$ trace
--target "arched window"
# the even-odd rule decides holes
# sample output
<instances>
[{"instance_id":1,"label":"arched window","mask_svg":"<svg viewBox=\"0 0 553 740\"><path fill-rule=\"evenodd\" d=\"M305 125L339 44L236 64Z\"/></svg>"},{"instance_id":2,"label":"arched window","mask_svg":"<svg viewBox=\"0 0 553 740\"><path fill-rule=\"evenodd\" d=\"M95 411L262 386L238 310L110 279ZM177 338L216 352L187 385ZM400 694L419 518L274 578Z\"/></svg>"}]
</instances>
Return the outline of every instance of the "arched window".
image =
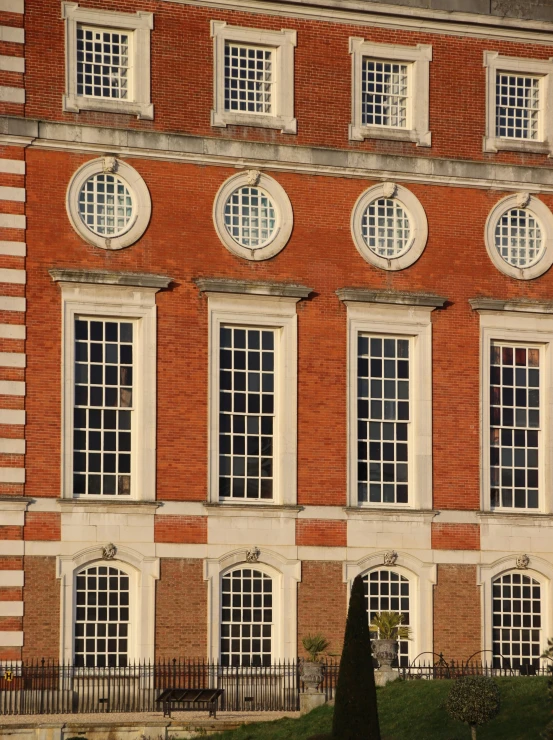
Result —
<instances>
[{"instance_id":1,"label":"arched window","mask_svg":"<svg viewBox=\"0 0 553 740\"><path fill-rule=\"evenodd\" d=\"M261 571L249 568L240 568L223 575L221 583L221 618L220 657L223 665L261 666L271 664L273 643L273 583L271 577Z\"/></svg>"},{"instance_id":2,"label":"arched window","mask_svg":"<svg viewBox=\"0 0 553 740\"><path fill-rule=\"evenodd\" d=\"M130 594L129 575L116 567L103 565L88 567L79 572L76 579L76 600L74 647L74 662L76 666L96 667L115 666L126 666L129 659L129 641L130 619L129 606Z\"/></svg>"},{"instance_id":3,"label":"arched window","mask_svg":"<svg viewBox=\"0 0 553 740\"><path fill-rule=\"evenodd\" d=\"M530 576L515 571L498 577L492 582L493 612L493 658L495 666L519 669L525 665L539 667L541 648L542 605L541 584Z\"/></svg>"},{"instance_id":4,"label":"arched window","mask_svg":"<svg viewBox=\"0 0 553 740\"><path fill-rule=\"evenodd\" d=\"M403 613L403 624L411 627L410 604L410 584L408 578L389 569L373 570L363 577L367 610L370 622L376 613L387 611ZM409 666L409 642L402 639L399 643L398 661L400 666ZM378 634L372 632L371 637L378 638Z\"/></svg>"}]
</instances>

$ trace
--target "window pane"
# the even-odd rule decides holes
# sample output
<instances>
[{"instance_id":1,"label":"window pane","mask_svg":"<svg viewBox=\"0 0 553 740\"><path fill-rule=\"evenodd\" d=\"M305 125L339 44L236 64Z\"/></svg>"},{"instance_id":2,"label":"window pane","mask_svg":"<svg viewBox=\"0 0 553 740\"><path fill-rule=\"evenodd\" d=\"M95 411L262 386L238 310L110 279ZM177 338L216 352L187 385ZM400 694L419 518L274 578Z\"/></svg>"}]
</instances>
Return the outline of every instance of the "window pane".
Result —
<instances>
[{"instance_id":1,"label":"window pane","mask_svg":"<svg viewBox=\"0 0 553 740\"><path fill-rule=\"evenodd\" d=\"M92 232L100 236L113 237L123 234L129 229L134 221L134 202L133 197L125 182L118 175L103 173L98 173L88 178L80 189L78 207L81 220Z\"/></svg>"},{"instance_id":2,"label":"window pane","mask_svg":"<svg viewBox=\"0 0 553 740\"><path fill-rule=\"evenodd\" d=\"M541 78L502 73L498 73L496 79L496 136L504 138L534 140L539 140L539 131L541 100L540 91Z\"/></svg>"},{"instance_id":3,"label":"window pane","mask_svg":"<svg viewBox=\"0 0 553 740\"><path fill-rule=\"evenodd\" d=\"M258 114L273 115L273 93L275 81L274 72L274 50L269 48L226 42L225 47L225 110Z\"/></svg>"},{"instance_id":4,"label":"window pane","mask_svg":"<svg viewBox=\"0 0 553 740\"><path fill-rule=\"evenodd\" d=\"M500 256L510 265L521 268L526 268L536 264L543 255L544 245L541 226L530 211L524 209L514 208L505 213L498 221L495 232L495 246Z\"/></svg>"},{"instance_id":5,"label":"window pane","mask_svg":"<svg viewBox=\"0 0 553 740\"><path fill-rule=\"evenodd\" d=\"M77 25L77 95L81 96L125 100L132 100L132 94L130 90L131 66L131 54L130 50L131 34L115 30Z\"/></svg>"},{"instance_id":6,"label":"window pane","mask_svg":"<svg viewBox=\"0 0 553 740\"><path fill-rule=\"evenodd\" d=\"M246 568L233 571L222 577L221 612L221 628L220 643L221 661L223 665L233 665L258 666L271 664L272 650L273 604L272 579L267 575L259 571Z\"/></svg>"},{"instance_id":7,"label":"window pane","mask_svg":"<svg viewBox=\"0 0 553 740\"><path fill-rule=\"evenodd\" d=\"M263 246L269 242L275 234L277 226L276 208L267 192L258 187L243 186L234 191L229 197L225 205L224 219L226 228L229 234L239 245L255 249Z\"/></svg>"},{"instance_id":8,"label":"window pane","mask_svg":"<svg viewBox=\"0 0 553 740\"><path fill-rule=\"evenodd\" d=\"M493 659L495 667L519 669L525 665L539 668L541 651L541 585L534 578L518 573L509 573L495 579L492 584L493 608L492 620L493 634Z\"/></svg>"},{"instance_id":9,"label":"window pane","mask_svg":"<svg viewBox=\"0 0 553 740\"><path fill-rule=\"evenodd\" d=\"M538 442L540 433L539 378L540 349L535 347L511 346L494 342L491 347L490 388L490 471L491 505L492 509L538 509Z\"/></svg>"},{"instance_id":10,"label":"window pane","mask_svg":"<svg viewBox=\"0 0 553 740\"><path fill-rule=\"evenodd\" d=\"M74 476L74 495L130 495L131 449L131 417L134 412L133 379L133 353L132 324L111 319L91 319L80 317L76 320L75 356L80 359L76 364L75 379L74 448L74 472L80 474Z\"/></svg>"},{"instance_id":11,"label":"window pane","mask_svg":"<svg viewBox=\"0 0 553 740\"><path fill-rule=\"evenodd\" d=\"M115 567L94 566L81 571L76 580L76 602L79 606L76 610L75 626L74 661L76 666L100 667L109 666L126 666L128 662L129 605L129 576Z\"/></svg>"},{"instance_id":12,"label":"window pane","mask_svg":"<svg viewBox=\"0 0 553 740\"><path fill-rule=\"evenodd\" d=\"M232 327L221 327L220 364L225 373L225 379L220 388L219 451L219 497L241 499L272 499L274 475L274 434L276 414L275 395L275 330L271 329Z\"/></svg>"},{"instance_id":13,"label":"window pane","mask_svg":"<svg viewBox=\"0 0 553 740\"><path fill-rule=\"evenodd\" d=\"M381 198L370 203L363 215L361 225L362 235L367 245L376 255L391 258L397 258L406 252L412 244L410 220L408 214L398 200Z\"/></svg>"},{"instance_id":14,"label":"window pane","mask_svg":"<svg viewBox=\"0 0 553 740\"><path fill-rule=\"evenodd\" d=\"M403 128L407 128L408 88L408 64L378 61L364 58L362 65L362 114L362 124L366 126L385 126Z\"/></svg>"},{"instance_id":15,"label":"window pane","mask_svg":"<svg viewBox=\"0 0 553 740\"><path fill-rule=\"evenodd\" d=\"M409 340L392 337L378 337L360 334L358 338L358 384L357 407L358 431L358 503L408 504L408 427L410 416L410 401Z\"/></svg>"},{"instance_id":16,"label":"window pane","mask_svg":"<svg viewBox=\"0 0 553 740\"><path fill-rule=\"evenodd\" d=\"M385 611L397 612L403 614L403 624L411 627L409 580L404 576L389 570L383 569L376 571L372 571L363 577L366 605L369 621L378 613ZM409 640L399 640L398 662L400 666L409 666ZM378 639L378 633L371 633L372 639Z\"/></svg>"}]
</instances>

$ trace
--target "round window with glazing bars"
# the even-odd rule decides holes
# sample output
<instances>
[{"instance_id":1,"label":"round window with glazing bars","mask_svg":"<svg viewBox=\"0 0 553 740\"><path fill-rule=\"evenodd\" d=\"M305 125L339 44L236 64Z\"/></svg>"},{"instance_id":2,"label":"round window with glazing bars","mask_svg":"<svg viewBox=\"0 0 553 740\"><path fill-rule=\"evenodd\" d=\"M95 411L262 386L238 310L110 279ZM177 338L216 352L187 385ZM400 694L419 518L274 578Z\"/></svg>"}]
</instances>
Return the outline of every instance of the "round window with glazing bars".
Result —
<instances>
[{"instance_id":1,"label":"round window with glazing bars","mask_svg":"<svg viewBox=\"0 0 553 740\"><path fill-rule=\"evenodd\" d=\"M86 227L99 236L110 237L119 236L125 233L132 225L135 210L132 192L122 178L115 174L99 173L90 177L83 183L79 195L79 214Z\"/></svg>"},{"instance_id":2,"label":"round window with glazing bars","mask_svg":"<svg viewBox=\"0 0 553 740\"><path fill-rule=\"evenodd\" d=\"M361 227L364 240L371 251L379 256L391 259L397 258L404 254L412 244L410 220L408 212L398 200L389 198L380 198L369 203L363 215Z\"/></svg>"},{"instance_id":3,"label":"round window with glazing bars","mask_svg":"<svg viewBox=\"0 0 553 740\"><path fill-rule=\"evenodd\" d=\"M269 243L274 236L277 228L277 210L270 195L263 189L259 187L243 186L235 190L228 198L225 204L224 214L225 226L231 238L241 246L252 249L258 249Z\"/></svg>"},{"instance_id":4,"label":"round window with glazing bars","mask_svg":"<svg viewBox=\"0 0 553 740\"><path fill-rule=\"evenodd\" d=\"M491 260L499 271L510 277L521 280L535 279L547 272L553 263L553 215L547 205L537 197L526 192L521 192L504 197L495 204L488 216L484 232L486 249Z\"/></svg>"},{"instance_id":5,"label":"round window with glazing bars","mask_svg":"<svg viewBox=\"0 0 553 740\"><path fill-rule=\"evenodd\" d=\"M140 239L147 228L151 217L151 198L146 184L139 172L125 162L114 157L104 157L91 160L79 167L69 181L66 197L66 208L69 219L73 227L82 239L99 248L110 250L117 250L131 245Z\"/></svg>"},{"instance_id":6,"label":"round window with glazing bars","mask_svg":"<svg viewBox=\"0 0 553 740\"><path fill-rule=\"evenodd\" d=\"M520 268L527 268L533 266L541 259L544 249L544 241L542 235L542 229L537 218L528 209L514 208L503 214L497 223L495 233L495 245L499 254L509 265Z\"/></svg>"},{"instance_id":7,"label":"round window with glazing bars","mask_svg":"<svg viewBox=\"0 0 553 740\"><path fill-rule=\"evenodd\" d=\"M350 226L355 246L365 261L378 268L391 271L402 270L412 265L418 260L425 248L428 235L428 225L424 208L416 196L410 190L396 183L386 182L369 188L359 196L352 211Z\"/></svg>"},{"instance_id":8,"label":"round window with glazing bars","mask_svg":"<svg viewBox=\"0 0 553 740\"><path fill-rule=\"evenodd\" d=\"M286 245L291 235L293 223L293 213L290 201L282 186L273 178L257 170L246 170L232 176L222 184L215 198L213 208L213 220L216 232L224 246L233 254L246 260L259 261L269 259L277 255Z\"/></svg>"}]
</instances>

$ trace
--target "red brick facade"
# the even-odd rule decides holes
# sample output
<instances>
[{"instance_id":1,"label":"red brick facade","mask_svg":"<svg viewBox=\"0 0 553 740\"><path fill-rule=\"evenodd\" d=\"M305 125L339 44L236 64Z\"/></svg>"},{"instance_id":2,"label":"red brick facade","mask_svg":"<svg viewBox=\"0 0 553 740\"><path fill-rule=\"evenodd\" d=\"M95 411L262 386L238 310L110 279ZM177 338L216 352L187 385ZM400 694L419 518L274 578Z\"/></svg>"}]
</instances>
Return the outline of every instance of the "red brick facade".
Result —
<instances>
[{"instance_id":1,"label":"red brick facade","mask_svg":"<svg viewBox=\"0 0 553 740\"><path fill-rule=\"evenodd\" d=\"M82 567L116 567L129 576L132 608L141 612L141 634L134 634L132 659L219 658L221 578L236 569L272 578L274 659L301 656L303 636L322 631L338 656L342 644L349 586L355 574L385 570L409 580L413 637L409 659L422 652L463 660L480 650L492 651L490 584L499 574L529 570L546 591L553 565L550 537L553 480L540 468L539 509L516 512L489 511L487 376L484 339L537 344L548 364L552 321L553 269L532 280L510 278L491 261L483 238L490 211L505 196L531 197L553 211L551 162L546 149L483 151L486 122L486 51L523 60L550 60L553 23L538 30L521 20L506 25L479 15L429 13L394 5L353 10L338 2L334 10L283 3L264 13L242 1L186 4L152 0L87 0L78 6L110 13L153 13L150 41L152 121L125 112L69 111L64 106L67 38L58 0L25 0L25 10L0 13L9 41L0 41L0 54L13 59L14 70L0 72L0 631L0 660L73 658L73 612L69 596ZM152 402L143 425L133 424L132 476L147 457L152 477L138 496L72 496L73 462L71 458L74 316L125 317L136 324L137 354L155 369L135 376L133 411ZM276 379L278 442L274 469L289 482L272 500L221 501L216 492L219 461L217 332L219 312L233 325L280 327L275 336L294 335L293 349L282 340L276 355L290 375ZM409 503L357 501L356 374L350 370L357 332L409 337L412 354L421 345L423 313L428 320L429 360L410 367ZM243 28L295 31L293 96L297 135L258 125L212 126L214 74L212 20ZM400 48L431 45L429 112L431 147L396 135L350 139L352 80L351 38ZM107 172L111 156L115 173L127 164L145 184L153 207L143 233L125 249L101 248L81 237L68 218L68 187L79 168L96 159ZM259 171L281 185L292 205L293 225L287 245L269 260L244 259L225 248L214 226L213 205L223 183L242 171ZM380 269L362 257L352 239L351 212L362 193L383 183L408 190L420 203L429 226L422 256L405 269ZM355 300L336 294L347 287L366 292ZM544 617L541 643L553 632L553 620ZM294 426L284 429L280 419L285 405ZM496 302L482 310L469 301L486 298ZM485 336L483 326L492 315L497 324ZM140 344L151 331L151 356ZM26 73L14 69L24 56Z\"/></svg>"}]
</instances>

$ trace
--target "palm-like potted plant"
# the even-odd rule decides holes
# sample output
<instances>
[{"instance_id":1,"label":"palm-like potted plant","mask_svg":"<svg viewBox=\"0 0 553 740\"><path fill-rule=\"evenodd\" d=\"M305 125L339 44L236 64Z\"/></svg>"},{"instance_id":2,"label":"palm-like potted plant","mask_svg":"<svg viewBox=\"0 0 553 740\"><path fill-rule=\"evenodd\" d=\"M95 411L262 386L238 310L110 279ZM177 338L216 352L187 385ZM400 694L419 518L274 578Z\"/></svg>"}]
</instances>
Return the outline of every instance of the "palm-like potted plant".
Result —
<instances>
[{"instance_id":1,"label":"palm-like potted plant","mask_svg":"<svg viewBox=\"0 0 553 740\"><path fill-rule=\"evenodd\" d=\"M306 688L306 693L317 693L318 686L322 683L324 672L324 666L320 659L321 654L325 652L331 643L327 640L322 634L318 633L314 635L309 634L301 640L305 651L309 654L309 659L302 660L300 664L300 675Z\"/></svg>"},{"instance_id":2,"label":"palm-like potted plant","mask_svg":"<svg viewBox=\"0 0 553 740\"><path fill-rule=\"evenodd\" d=\"M377 637L372 640L373 654L378 662L381 669L390 671L392 662L397 658L398 650L398 641L403 640L410 639L411 629L409 626L404 624L404 615L397 612L384 611L375 614L371 620L369 629L371 633L377 633Z\"/></svg>"}]
</instances>

